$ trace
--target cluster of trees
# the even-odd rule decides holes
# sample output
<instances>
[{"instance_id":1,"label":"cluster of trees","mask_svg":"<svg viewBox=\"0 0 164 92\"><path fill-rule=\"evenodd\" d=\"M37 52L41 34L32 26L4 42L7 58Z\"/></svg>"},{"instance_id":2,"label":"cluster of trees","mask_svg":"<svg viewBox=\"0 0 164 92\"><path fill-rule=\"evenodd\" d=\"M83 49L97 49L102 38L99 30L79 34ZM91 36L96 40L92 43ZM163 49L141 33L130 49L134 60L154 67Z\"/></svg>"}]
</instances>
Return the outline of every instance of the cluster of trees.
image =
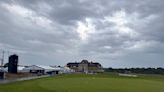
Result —
<instances>
[{"instance_id":1,"label":"cluster of trees","mask_svg":"<svg viewBox=\"0 0 164 92\"><path fill-rule=\"evenodd\" d=\"M116 68L118 69L114 68L105 68L104 70L107 72L112 72L125 73L132 73L145 74L160 74L164 75L164 68Z\"/></svg>"}]
</instances>

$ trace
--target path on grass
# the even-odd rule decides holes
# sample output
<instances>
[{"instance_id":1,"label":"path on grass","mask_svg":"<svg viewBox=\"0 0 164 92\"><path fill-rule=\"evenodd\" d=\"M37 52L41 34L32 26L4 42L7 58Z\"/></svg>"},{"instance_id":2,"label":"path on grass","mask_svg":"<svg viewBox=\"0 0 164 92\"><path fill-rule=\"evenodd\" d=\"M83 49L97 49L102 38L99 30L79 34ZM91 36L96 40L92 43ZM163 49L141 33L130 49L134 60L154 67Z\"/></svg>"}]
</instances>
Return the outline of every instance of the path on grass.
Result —
<instances>
[{"instance_id":1,"label":"path on grass","mask_svg":"<svg viewBox=\"0 0 164 92\"><path fill-rule=\"evenodd\" d=\"M51 76L49 75L43 75L41 76L37 76L27 77L15 79L10 80L4 79L5 80L0 80L0 84L5 84L14 82L21 81L29 80L42 78Z\"/></svg>"}]
</instances>

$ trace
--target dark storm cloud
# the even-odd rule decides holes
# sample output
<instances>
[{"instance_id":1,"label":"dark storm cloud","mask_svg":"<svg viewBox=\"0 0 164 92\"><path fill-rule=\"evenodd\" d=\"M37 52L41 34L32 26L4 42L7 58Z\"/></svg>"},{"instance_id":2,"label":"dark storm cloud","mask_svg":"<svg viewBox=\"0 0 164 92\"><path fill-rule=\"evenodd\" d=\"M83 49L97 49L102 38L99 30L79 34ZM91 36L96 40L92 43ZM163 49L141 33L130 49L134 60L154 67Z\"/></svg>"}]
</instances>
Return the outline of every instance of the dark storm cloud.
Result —
<instances>
[{"instance_id":1,"label":"dark storm cloud","mask_svg":"<svg viewBox=\"0 0 164 92\"><path fill-rule=\"evenodd\" d=\"M80 60L85 58L90 60L97 61L101 63L105 66L118 67L160 67L164 66L163 60L164 48L164 34L163 30L164 22L164 12L163 10L164 6L164 2L161 0L141 0L143 1L135 0L70 0L13 0L1 0L0 7L0 49L9 50L14 53L18 53L21 57L21 64L48 64L46 65L55 64L61 64L63 65L70 61Z\"/></svg>"}]
</instances>

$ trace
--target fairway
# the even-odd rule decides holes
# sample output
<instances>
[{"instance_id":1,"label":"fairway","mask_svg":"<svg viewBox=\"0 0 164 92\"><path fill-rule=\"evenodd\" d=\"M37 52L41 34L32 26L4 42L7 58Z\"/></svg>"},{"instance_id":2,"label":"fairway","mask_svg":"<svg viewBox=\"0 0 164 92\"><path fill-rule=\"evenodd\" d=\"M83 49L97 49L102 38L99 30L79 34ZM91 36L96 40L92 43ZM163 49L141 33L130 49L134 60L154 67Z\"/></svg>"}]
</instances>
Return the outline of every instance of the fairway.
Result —
<instances>
[{"instance_id":1,"label":"fairway","mask_svg":"<svg viewBox=\"0 0 164 92\"><path fill-rule=\"evenodd\" d=\"M110 74L99 74L95 75L77 74L74 74L70 75L63 75L47 78L40 79L27 81L21 82L12 83L3 85L0 85L0 92L42 92L164 92L164 77L162 76L158 77L146 76L147 77L143 76L137 78L125 77L121 77L116 75Z\"/></svg>"}]
</instances>

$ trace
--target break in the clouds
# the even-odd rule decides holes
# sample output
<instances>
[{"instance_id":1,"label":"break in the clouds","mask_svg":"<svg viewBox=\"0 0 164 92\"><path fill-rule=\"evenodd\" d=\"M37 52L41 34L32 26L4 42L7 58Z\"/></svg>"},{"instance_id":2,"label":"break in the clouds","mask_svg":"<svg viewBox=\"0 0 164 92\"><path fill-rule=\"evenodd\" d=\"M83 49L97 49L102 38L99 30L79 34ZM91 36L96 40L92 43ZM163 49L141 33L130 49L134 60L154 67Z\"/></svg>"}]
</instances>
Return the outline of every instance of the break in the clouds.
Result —
<instances>
[{"instance_id":1,"label":"break in the clouds","mask_svg":"<svg viewBox=\"0 0 164 92\"><path fill-rule=\"evenodd\" d=\"M164 4L163 0L97 0L0 0L0 50L9 51L9 54L16 53L20 56L20 64L34 64L57 65L64 65L69 62L79 61L83 59L86 59L102 63L103 66L108 67L164 67L164 10L163 12ZM8 54L6 51L6 56Z\"/></svg>"}]
</instances>

